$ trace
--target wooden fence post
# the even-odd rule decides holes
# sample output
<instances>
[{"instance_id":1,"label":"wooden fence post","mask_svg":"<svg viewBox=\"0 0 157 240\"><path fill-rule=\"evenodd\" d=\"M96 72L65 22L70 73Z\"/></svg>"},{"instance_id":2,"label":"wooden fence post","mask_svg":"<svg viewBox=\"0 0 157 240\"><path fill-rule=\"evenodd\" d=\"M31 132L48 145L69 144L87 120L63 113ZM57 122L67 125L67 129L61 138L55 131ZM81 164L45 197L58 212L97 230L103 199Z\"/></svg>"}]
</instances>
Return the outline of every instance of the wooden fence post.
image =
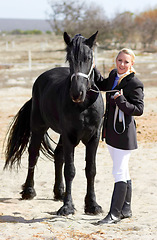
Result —
<instances>
[{"instance_id":1,"label":"wooden fence post","mask_svg":"<svg viewBox=\"0 0 157 240\"><path fill-rule=\"evenodd\" d=\"M32 67L32 61L31 54L31 50L29 50L28 53L28 63L29 71L31 71Z\"/></svg>"}]
</instances>

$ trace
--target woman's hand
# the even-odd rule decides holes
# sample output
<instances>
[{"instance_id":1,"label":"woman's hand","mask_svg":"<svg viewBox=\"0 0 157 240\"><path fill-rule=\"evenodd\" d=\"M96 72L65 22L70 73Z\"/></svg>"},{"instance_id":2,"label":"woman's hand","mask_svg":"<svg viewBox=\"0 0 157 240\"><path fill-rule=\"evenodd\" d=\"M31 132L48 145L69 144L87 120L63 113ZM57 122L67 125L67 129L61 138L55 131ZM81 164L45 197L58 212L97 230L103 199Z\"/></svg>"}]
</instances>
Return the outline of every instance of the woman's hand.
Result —
<instances>
[{"instance_id":1,"label":"woman's hand","mask_svg":"<svg viewBox=\"0 0 157 240\"><path fill-rule=\"evenodd\" d=\"M114 94L113 98L114 96L114 100L120 96L122 95L120 91L118 91Z\"/></svg>"}]
</instances>

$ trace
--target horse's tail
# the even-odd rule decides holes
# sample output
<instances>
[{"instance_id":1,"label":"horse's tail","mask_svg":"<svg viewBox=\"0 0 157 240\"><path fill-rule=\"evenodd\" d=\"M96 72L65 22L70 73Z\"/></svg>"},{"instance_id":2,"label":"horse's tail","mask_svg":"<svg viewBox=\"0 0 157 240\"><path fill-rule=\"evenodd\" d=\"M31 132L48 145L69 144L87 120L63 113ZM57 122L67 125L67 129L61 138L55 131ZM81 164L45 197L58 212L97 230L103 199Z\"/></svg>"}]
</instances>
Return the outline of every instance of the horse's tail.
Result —
<instances>
[{"instance_id":1,"label":"horse's tail","mask_svg":"<svg viewBox=\"0 0 157 240\"><path fill-rule=\"evenodd\" d=\"M24 152L25 151L30 138L30 118L32 103L32 99L30 99L30 100L26 102L15 116L9 128L6 136L7 138L7 143L5 151L5 158L6 160L4 168L8 167L10 165L11 168L16 162L18 166L19 166L21 162L21 157Z\"/></svg>"},{"instance_id":2,"label":"horse's tail","mask_svg":"<svg viewBox=\"0 0 157 240\"><path fill-rule=\"evenodd\" d=\"M51 145L50 141L51 141L56 144L58 144L54 142L56 141L53 141L47 132L44 134L44 136L41 143L40 150L43 154L45 156L50 160L54 159L54 150Z\"/></svg>"},{"instance_id":3,"label":"horse's tail","mask_svg":"<svg viewBox=\"0 0 157 240\"><path fill-rule=\"evenodd\" d=\"M7 143L5 151L5 157L6 161L5 162L4 169L8 167L9 165L11 169L16 163L18 167L19 167L21 163L21 158L26 149L29 142L31 136L30 123L30 119L32 104L32 99L28 100L30 101L27 101L15 116L9 128L6 136L7 138ZM53 141L49 136L47 132L46 132L42 141L40 149L43 154L47 157L52 159L53 156L54 158L54 150L51 146L49 139Z\"/></svg>"}]
</instances>

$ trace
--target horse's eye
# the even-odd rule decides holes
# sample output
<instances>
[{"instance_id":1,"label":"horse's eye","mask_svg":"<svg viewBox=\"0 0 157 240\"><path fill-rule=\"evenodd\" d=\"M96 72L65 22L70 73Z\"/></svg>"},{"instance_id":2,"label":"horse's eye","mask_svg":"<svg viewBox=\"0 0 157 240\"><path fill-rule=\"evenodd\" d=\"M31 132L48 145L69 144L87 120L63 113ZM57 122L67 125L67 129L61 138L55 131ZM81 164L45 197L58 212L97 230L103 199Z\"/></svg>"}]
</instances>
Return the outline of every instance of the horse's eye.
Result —
<instances>
[{"instance_id":1,"label":"horse's eye","mask_svg":"<svg viewBox=\"0 0 157 240\"><path fill-rule=\"evenodd\" d=\"M91 60L93 58L90 56L86 56L84 59L85 62L87 62Z\"/></svg>"},{"instance_id":2,"label":"horse's eye","mask_svg":"<svg viewBox=\"0 0 157 240\"><path fill-rule=\"evenodd\" d=\"M87 62L91 60L93 58L90 56L86 56L88 57L84 60Z\"/></svg>"}]
</instances>

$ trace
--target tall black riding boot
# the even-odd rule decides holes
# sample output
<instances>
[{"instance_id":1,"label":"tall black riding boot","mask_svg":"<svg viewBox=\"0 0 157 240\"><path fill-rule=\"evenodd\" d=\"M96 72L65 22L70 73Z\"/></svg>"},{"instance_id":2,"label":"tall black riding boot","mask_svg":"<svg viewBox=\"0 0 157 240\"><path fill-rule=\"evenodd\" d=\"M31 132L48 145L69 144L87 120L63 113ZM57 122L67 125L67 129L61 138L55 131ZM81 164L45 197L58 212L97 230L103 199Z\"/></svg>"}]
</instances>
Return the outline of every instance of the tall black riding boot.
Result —
<instances>
[{"instance_id":1,"label":"tall black riding boot","mask_svg":"<svg viewBox=\"0 0 157 240\"><path fill-rule=\"evenodd\" d=\"M107 224L116 223L121 220L121 213L123 205L125 200L127 189L127 183L121 181L116 183L115 182L114 189L112 197L110 210L107 216L102 220L97 223L99 224Z\"/></svg>"},{"instance_id":2,"label":"tall black riding boot","mask_svg":"<svg viewBox=\"0 0 157 240\"><path fill-rule=\"evenodd\" d=\"M132 189L132 185L131 180L128 180L127 183L127 191L123 207L121 212L121 216L122 220L124 218L130 218L132 216L131 205Z\"/></svg>"}]
</instances>

